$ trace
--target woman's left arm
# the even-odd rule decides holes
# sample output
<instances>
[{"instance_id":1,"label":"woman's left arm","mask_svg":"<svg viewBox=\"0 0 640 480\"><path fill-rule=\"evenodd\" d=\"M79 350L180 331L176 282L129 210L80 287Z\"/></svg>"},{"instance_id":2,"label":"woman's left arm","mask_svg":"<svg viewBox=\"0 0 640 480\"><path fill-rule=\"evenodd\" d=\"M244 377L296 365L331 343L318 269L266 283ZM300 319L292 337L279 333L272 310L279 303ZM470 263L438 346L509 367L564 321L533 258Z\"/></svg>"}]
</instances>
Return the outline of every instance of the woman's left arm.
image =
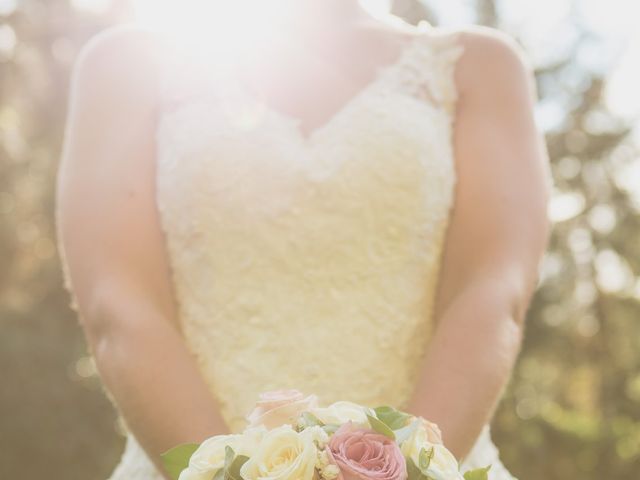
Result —
<instances>
[{"instance_id":1,"label":"woman's left arm","mask_svg":"<svg viewBox=\"0 0 640 480\"><path fill-rule=\"evenodd\" d=\"M457 65L455 76L459 94L454 133L454 149L458 176L453 208L444 249L438 290L434 310L435 330L422 364L417 386L406 410L439 424L445 445L461 460L468 454L483 427L490 419L509 378L520 349L526 311L537 284L540 259L546 250L550 228L547 216L548 186L547 181L548 157L543 138L536 126L533 113L536 93L531 67L512 38L486 27L474 27L459 34L465 50Z\"/></svg>"}]
</instances>

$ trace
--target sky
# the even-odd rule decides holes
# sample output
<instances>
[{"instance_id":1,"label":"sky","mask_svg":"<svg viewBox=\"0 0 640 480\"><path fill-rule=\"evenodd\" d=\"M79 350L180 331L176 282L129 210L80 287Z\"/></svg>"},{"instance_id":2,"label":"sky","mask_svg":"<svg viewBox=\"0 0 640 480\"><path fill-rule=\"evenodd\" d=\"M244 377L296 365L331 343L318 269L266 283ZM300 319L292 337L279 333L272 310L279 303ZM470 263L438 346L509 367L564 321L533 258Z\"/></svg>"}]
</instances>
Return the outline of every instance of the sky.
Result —
<instances>
[{"instance_id":1,"label":"sky","mask_svg":"<svg viewBox=\"0 0 640 480\"><path fill-rule=\"evenodd\" d=\"M640 32L637 26L640 15L640 0L501 0L496 3L504 21L500 28L519 38L531 55L535 65L543 65L554 61L554 56L561 55L575 37L575 23L582 24L593 32L595 40L591 43L586 43L580 54L581 62L596 71L608 72L609 79L606 97L608 105L616 114L629 118L635 118L640 110ZM424 0L438 15L439 23L453 26L474 23L469 0L449 0L445 3L440 0Z\"/></svg>"}]
</instances>

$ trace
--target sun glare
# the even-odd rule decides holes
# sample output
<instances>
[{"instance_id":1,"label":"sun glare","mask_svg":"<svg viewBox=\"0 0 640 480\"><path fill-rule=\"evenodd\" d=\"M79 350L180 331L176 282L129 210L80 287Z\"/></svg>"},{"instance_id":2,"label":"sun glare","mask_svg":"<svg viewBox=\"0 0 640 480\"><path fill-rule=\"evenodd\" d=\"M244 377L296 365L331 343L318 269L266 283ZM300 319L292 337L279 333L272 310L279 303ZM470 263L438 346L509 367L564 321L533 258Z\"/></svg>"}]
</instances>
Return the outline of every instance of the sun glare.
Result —
<instances>
[{"instance_id":1,"label":"sun glare","mask_svg":"<svg viewBox=\"0 0 640 480\"><path fill-rule=\"evenodd\" d=\"M232 64L246 52L269 46L282 32L288 21L286 4L292 0L133 0L137 21L143 25L152 28L172 37L175 42L186 45L193 54L202 53L222 64ZM390 0L359 0L361 4L372 16L381 17L388 15L390 8Z\"/></svg>"},{"instance_id":2,"label":"sun glare","mask_svg":"<svg viewBox=\"0 0 640 480\"><path fill-rule=\"evenodd\" d=\"M134 6L138 22L145 26L160 31L169 36L177 43L182 44L195 54L202 53L222 64L231 64L249 48L269 41L269 37L275 35L277 20L283 18L273 7L274 2L253 0L134 0Z\"/></svg>"}]
</instances>

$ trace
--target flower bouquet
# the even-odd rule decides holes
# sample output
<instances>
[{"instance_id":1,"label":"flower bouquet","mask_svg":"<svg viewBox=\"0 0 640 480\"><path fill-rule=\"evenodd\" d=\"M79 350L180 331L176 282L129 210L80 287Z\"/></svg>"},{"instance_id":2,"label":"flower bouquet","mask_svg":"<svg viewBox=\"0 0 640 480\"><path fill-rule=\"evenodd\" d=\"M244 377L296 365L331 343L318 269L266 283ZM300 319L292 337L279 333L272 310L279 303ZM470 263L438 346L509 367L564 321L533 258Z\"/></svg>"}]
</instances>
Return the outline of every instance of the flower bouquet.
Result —
<instances>
[{"instance_id":1,"label":"flower bouquet","mask_svg":"<svg viewBox=\"0 0 640 480\"><path fill-rule=\"evenodd\" d=\"M261 394L255 408L246 417L248 425L242 433L212 436L200 444L182 444L161 455L167 470L175 480L487 480L490 466L461 473L455 456L443 445L440 431L437 426L421 417L417 417L388 406L371 408L347 401L339 401L325 407L319 405L315 395L306 396L296 390L278 390Z\"/></svg>"}]
</instances>

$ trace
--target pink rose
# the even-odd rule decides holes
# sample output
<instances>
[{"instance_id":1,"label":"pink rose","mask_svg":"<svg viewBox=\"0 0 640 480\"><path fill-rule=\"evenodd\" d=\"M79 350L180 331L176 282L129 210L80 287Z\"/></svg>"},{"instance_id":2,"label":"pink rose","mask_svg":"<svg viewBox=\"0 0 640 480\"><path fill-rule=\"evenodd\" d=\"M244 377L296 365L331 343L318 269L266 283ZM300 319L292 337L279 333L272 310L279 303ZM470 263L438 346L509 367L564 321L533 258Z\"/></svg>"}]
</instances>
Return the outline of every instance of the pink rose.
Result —
<instances>
[{"instance_id":1,"label":"pink rose","mask_svg":"<svg viewBox=\"0 0 640 480\"><path fill-rule=\"evenodd\" d=\"M254 409L245 417L248 422L248 427L253 427L263 424L267 429L271 429L287 423L294 426L297 418L301 413L317 406L317 395L310 395L306 397L300 391L293 389L282 389L261 393Z\"/></svg>"},{"instance_id":2,"label":"pink rose","mask_svg":"<svg viewBox=\"0 0 640 480\"><path fill-rule=\"evenodd\" d=\"M350 421L341 426L331 437L326 449L330 462L338 466L340 470L337 480L405 480L407 476L406 461L399 447L393 439L369 429L358 427Z\"/></svg>"}]
</instances>

